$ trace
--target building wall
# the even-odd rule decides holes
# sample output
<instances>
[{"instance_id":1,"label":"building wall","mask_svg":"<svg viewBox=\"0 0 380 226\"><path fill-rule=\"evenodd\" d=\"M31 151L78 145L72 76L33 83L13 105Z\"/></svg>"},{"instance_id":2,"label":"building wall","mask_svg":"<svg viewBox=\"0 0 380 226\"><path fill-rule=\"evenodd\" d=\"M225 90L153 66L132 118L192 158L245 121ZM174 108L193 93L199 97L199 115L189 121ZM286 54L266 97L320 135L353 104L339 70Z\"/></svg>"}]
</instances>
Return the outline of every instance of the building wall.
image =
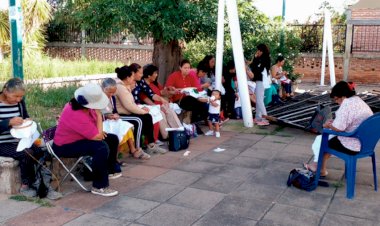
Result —
<instances>
[{"instance_id":1,"label":"building wall","mask_svg":"<svg viewBox=\"0 0 380 226\"><path fill-rule=\"evenodd\" d=\"M380 84L380 57L375 57L357 56L351 58L348 80L353 81L357 83L368 84ZM321 55L317 54L304 54L298 58L294 66L294 70L296 73L300 73L304 75L301 81L320 83L322 59ZM338 55L334 57L334 70L335 68L336 81L343 80L343 57ZM328 58L326 58L325 79L325 84L329 83L330 72Z\"/></svg>"}]
</instances>

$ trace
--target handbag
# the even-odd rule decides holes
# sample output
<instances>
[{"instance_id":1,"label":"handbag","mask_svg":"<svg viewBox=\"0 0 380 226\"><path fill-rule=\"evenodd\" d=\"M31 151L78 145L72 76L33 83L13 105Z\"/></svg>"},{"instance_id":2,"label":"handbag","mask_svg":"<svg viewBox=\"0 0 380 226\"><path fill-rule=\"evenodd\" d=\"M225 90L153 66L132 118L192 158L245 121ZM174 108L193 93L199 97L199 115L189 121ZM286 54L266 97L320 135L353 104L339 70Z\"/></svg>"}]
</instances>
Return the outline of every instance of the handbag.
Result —
<instances>
[{"instance_id":1,"label":"handbag","mask_svg":"<svg viewBox=\"0 0 380 226\"><path fill-rule=\"evenodd\" d=\"M190 139L190 135L187 134L186 130L177 130L173 131L169 131L169 150L174 152L189 148Z\"/></svg>"},{"instance_id":2,"label":"handbag","mask_svg":"<svg viewBox=\"0 0 380 226\"><path fill-rule=\"evenodd\" d=\"M262 72L262 80L264 89L266 89L270 88L271 83L271 79L269 75L268 77L268 72L266 68L264 68L264 70Z\"/></svg>"}]
</instances>

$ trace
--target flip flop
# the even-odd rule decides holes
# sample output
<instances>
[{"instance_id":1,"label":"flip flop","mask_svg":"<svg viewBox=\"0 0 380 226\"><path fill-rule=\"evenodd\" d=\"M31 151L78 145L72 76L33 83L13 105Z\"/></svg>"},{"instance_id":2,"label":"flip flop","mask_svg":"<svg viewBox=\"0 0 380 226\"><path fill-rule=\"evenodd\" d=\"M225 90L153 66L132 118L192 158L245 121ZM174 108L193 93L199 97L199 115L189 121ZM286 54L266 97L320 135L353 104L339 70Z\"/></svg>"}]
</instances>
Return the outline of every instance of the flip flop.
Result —
<instances>
[{"instance_id":1,"label":"flip flop","mask_svg":"<svg viewBox=\"0 0 380 226\"><path fill-rule=\"evenodd\" d=\"M309 164L305 163L303 163L303 167L308 170L314 173L316 173L316 169L314 170L312 170ZM320 178L325 178L328 174L327 170L323 176L321 171Z\"/></svg>"}]
</instances>

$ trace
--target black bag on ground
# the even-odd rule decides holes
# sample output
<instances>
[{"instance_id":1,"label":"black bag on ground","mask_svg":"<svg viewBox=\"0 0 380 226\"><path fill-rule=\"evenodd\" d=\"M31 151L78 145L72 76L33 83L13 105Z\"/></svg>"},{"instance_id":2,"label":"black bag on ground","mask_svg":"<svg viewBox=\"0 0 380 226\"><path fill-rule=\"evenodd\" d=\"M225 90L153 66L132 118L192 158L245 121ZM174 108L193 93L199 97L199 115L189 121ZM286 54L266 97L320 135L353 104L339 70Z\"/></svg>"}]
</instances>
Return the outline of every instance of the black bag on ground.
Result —
<instances>
[{"instance_id":1,"label":"black bag on ground","mask_svg":"<svg viewBox=\"0 0 380 226\"><path fill-rule=\"evenodd\" d=\"M332 118L332 114L331 109L329 106L319 105L316 109L313 115L310 120L308 126L307 124L306 129L311 131L315 133L322 133L323 127L323 125L327 120Z\"/></svg>"},{"instance_id":2,"label":"black bag on ground","mask_svg":"<svg viewBox=\"0 0 380 226\"><path fill-rule=\"evenodd\" d=\"M328 183L324 181L318 181L318 183L315 182L315 174L311 171L304 169L298 168L294 168L296 169L291 170L287 181L287 186L289 187L292 185L297 188L308 191L312 191L316 189L318 185L321 186L325 187L329 187Z\"/></svg>"},{"instance_id":3,"label":"black bag on ground","mask_svg":"<svg viewBox=\"0 0 380 226\"><path fill-rule=\"evenodd\" d=\"M189 147L190 140L190 136L187 134L186 130L182 130L184 131L169 131L169 150L172 151L177 151L181 150L186 149Z\"/></svg>"},{"instance_id":4,"label":"black bag on ground","mask_svg":"<svg viewBox=\"0 0 380 226\"><path fill-rule=\"evenodd\" d=\"M49 190L50 184L52 178L52 174L51 172L46 166L39 164L36 169L36 179L34 183L33 184L33 188L34 186L37 192L37 196L40 198L42 198L46 197Z\"/></svg>"}]
</instances>

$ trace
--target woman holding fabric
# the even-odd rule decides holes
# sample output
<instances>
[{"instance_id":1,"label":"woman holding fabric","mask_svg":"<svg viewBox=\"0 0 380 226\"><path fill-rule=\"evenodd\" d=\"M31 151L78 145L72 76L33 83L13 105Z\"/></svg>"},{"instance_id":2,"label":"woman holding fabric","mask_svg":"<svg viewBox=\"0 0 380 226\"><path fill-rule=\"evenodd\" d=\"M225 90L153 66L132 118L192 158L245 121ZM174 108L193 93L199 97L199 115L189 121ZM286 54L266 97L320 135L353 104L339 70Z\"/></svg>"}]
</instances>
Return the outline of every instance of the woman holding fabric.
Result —
<instances>
[{"instance_id":1,"label":"woman holding fabric","mask_svg":"<svg viewBox=\"0 0 380 226\"><path fill-rule=\"evenodd\" d=\"M149 113L149 109L145 107L141 108L136 104L134 98L132 94L132 90L135 84L135 79L131 70L128 66L123 66L115 69L118 79L116 80L117 86L117 90L115 94L116 100L116 108L122 120L129 121L133 124L137 122L141 129L142 134L144 135L147 142L147 151L150 153L159 153L163 154L168 151L159 147L155 142L153 131L153 121L152 117ZM137 121L130 121L132 119ZM136 139L140 139L138 136Z\"/></svg>"},{"instance_id":2,"label":"woman holding fabric","mask_svg":"<svg viewBox=\"0 0 380 226\"><path fill-rule=\"evenodd\" d=\"M118 120L121 118L117 112L116 105L116 99L114 95L117 89L115 80L111 78L106 78L108 79L103 80L101 85L104 93L106 94L109 99L109 103L107 107L102 110L103 115L106 120ZM120 140L119 148L123 149L127 145L130 151L131 156L135 158L145 160L150 158L150 155L146 154L140 147L136 147L135 144L133 132L133 128L129 128ZM120 123L126 123L131 124L126 121L116 121L118 126L124 126Z\"/></svg>"},{"instance_id":3,"label":"woman holding fabric","mask_svg":"<svg viewBox=\"0 0 380 226\"><path fill-rule=\"evenodd\" d=\"M36 178L34 167L34 158L38 160L38 156L42 157L42 153L41 149L34 145L29 148L19 152L16 152L19 141L20 140L13 137L10 132L12 128L22 125L29 116L23 99L26 89L24 84L20 78L12 78L6 82L0 94L0 156L9 157L13 158L19 161L19 164L21 176L21 184L20 193L28 197L35 197L37 194L36 189L32 186ZM57 199L62 197L61 193L56 192L50 187L46 198L53 199Z\"/></svg>"},{"instance_id":4,"label":"woman holding fabric","mask_svg":"<svg viewBox=\"0 0 380 226\"><path fill-rule=\"evenodd\" d=\"M360 97L356 96L355 88L353 83L348 83L344 81L339 81L332 89L330 96L339 106L338 110L335 113L335 120L328 120L322 127L339 132L351 132L358 128L361 123L374 114L371 109ZM330 148L351 155L355 155L359 153L361 145L359 140L357 138L337 136L330 136L328 144ZM321 135L318 135L313 143L312 148L314 155L314 161L310 164L304 164L304 167L309 170L315 172L317 167L321 142ZM331 155L327 153L323 156L323 160L321 170L321 176L328 176L327 167L327 162Z\"/></svg>"},{"instance_id":5,"label":"woman holding fabric","mask_svg":"<svg viewBox=\"0 0 380 226\"><path fill-rule=\"evenodd\" d=\"M103 131L103 119L101 110L107 106L109 102L107 97L103 92L100 86L96 84L91 83L79 88L75 91L74 96L65 106L60 116L54 139L53 148L58 156L70 158L84 156L92 156L93 185L91 192L94 194L104 196L114 196L118 194L118 191L109 188L109 179L115 179L122 176L120 168L116 165L117 151L119 141L117 136L113 134L108 134Z\"/></svg>"}]
</instances>

